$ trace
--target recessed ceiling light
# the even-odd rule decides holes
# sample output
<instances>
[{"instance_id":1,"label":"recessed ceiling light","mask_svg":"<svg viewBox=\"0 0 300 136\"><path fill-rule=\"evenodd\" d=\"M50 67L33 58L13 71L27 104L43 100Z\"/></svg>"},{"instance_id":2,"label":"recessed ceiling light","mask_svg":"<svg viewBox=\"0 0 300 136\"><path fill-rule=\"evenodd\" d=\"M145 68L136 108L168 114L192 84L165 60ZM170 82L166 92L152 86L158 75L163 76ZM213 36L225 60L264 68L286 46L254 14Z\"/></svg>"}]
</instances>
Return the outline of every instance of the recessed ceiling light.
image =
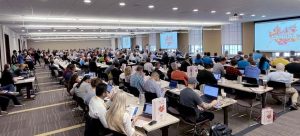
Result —
<instances>
[{"instance_id":1,"label":"recessed ceiling light","mask_svg":"<svg viewBox=\"0 0 300 136\"><path fill-rule=\"evenodd\" d=\"M243 13L238 14L241 16L242 16L246 15Z\"/></svg>"},{"instance_id":2,"label":"recessed ceiling light","mask_svg":"<svg viewBox=\"0 0 300 136\"><path fill-rule=\"evenodd\" d=\"M154 5L149 5L148 7L149 9L153 9L154 7Z\"/></svg>"},{"instance_id":3,"label":"recessed ceiling light","mask_svg":"<svg viewBox=\"0 0 300 136\"><path fill-rule=\"evenodd\" d=\"M84 30L81 30L82 33Z\"/></svg>"},{"instance_id":4,"label":"recessed ceiling light","mask_svg":"<svg viewBox=\"0 0 300 136\"><path fill-rule=\"evenodd\" d=\"M89 4L93 1L90 0L83 0L84 3Z\"/></svg>"},{"instance_id":5,"label":"recessed ceiling light","mask_svg":"<svg viewBox=\"0 0 300 136\"><path fill-rule=\"evenodd\" d=\"M267 17L265 16L267 15L262 15L263 18Z\"/></svg>"},{"instance_id":6,"label":"recessed ceiling light","mask_svg":"<svg viewBox=\"0 0 300 136\"><path fill-rule=\"evenodd\" d=\"M123 7L127 4L125 2L121 2L120 1L119 6Z\"/></svg>"},{"instance_id":7,"label":"recessed ceiling light","mask_svg":"<svg viewBox=\"0 0 300 136\"><path fill-rule=\"evenodd\" d=\"M193 12L198 12L200 10L196 9L193 9Z\"/></svg>"},{"instance_id":8,"label":"recessed ceiling light","mask_svg":"<svg viewBox=\"0 0 300 136\"><path fill-rule=\"evenodd\" d=\"M257 15L253 14L250 16L254 17Z\"/></svg>"},{"instance_id":9,"label":"recessed ceiling light","mask_svg":"<svg viewBox=\"0 0 300 136\"><path fill-rule=\"evenodd\" d=\"M55 28L53 31L54 32L56 32Z\"/></svg>"},{"instance_id":10,"label":"recessed ceiling light","mask_svg":"<svg viewBox=\"0 0 300 136\"><path fill-rule=\"evenodd\" d=\"M25 32L25 30L23 29L20 31Z\"/></svg>"},{"instance_id":11,"label":"recessed ceiling light","mask_svg":"<svg viewBox=\"0 0 300 136\"><path fill-rule=\"evenodd\" d=\"M178 7L173 7L172 9L173 11L177 11L178 9Z\"/></svg>"},{"instance_id":12,"label":"recessed ceiling light","mask_svg":"<svg viewBox=\"0 0 300 136\"><path fill-rule=\"evenodd\" d=\"M213 14L217 12L214 10L211 11L212 15Z\"/></svg>"},{"instance_id":13,"label":"recessed ceiling light","mask_svg":"<svg viewBox=\"0 0 300 136\"><path fill-rule=\"evenodd\" d=\"M41 30L38 30L38 32L41 32Z\"/></svg>"},{"instance_id":14,"label":"recessed ceiling light","mask_svg":"<svg viewBox=\"0 0 300 136\"><path fill-rule=\"evenodd\" d=\"M226 12L227 15L230 15L232 13L230 12Z\"/></svg>"},{"instance_id":15,"label":"recessed ceiling light","mask_svg":"<svg viewBox=\"0 0 300 136\"><path fill-rule=\"evenodd\" d=\"M72 30L67 30L69 32Z\"/></svg>"}]
</instances>

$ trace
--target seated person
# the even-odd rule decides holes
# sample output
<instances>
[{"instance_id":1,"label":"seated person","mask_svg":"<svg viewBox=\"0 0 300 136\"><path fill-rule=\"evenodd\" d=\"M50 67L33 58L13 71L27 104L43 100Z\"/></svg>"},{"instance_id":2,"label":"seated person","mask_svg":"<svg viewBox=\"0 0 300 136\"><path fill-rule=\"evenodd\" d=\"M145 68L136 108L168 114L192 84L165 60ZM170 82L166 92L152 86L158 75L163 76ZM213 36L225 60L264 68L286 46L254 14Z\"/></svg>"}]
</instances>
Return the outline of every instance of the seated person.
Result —
<instances>
[{"instance_id":1,"label":"seated person","mask_svg":"<svg viewBox=\"0 0 300 136\"><path fill-rule=\"evenodd\" d=\"M197 54L195 59L194 60L194 64L197 65L203 65L203 61L201 55L199 54Z\"/></svg>"},{"instance_id":2,"label":"seated person","mask_svg":"<svg viewBox=\"0 0 300 136\"><path fill-rule=\"evenodd\" d=\"M190 107L195 109L198 115L197 122L199 122L208 119L211 121L214 119L214 114L205 110L209 109L213 107L217 104L217 101L215 100L210 103L204 103L201 99L199 95L194 91L195 88L197 83L198 83L196 79L194 78L189 78L187 88L183 89L180 93L180 104ZM189 120L193 122L193 119L191 119ZM187 117L186 117L187 119L189 118Z\"/></svg>"},{"instance_id":3,"label":"seated person","mask_svg":"<svg viewBox=\"0 0 300 136\"><path fill-rule=\"evenodd\" d=\"M102 80L98 78L93 78L95 79L91 79L91 83L90 83L92 88L93 89L89 91L85 97L84 102L88 105L92 97L96 96L96 91L95 93L96 87L97 85L103 82L102 81Z\"/></svg>"},{"instance_id":4,"label":"seated person","mask_svg":"<svg viewBox=\"0 0 300 136\"><path fill-rule=\"evenodd\" d=\"M92 61L89 62L89 70L90 72L94 72L97 73L97 68L96 59L98 58L94 57L92 60Z\"/></svg>"},{"instance_id":5,"label":"seated person","mask_svg":"<svg viewBox=\"0 0 300 136\"><path fill-rule=\"evenodd\" d=\"M266 77L268 81L283 82L281 83L291 84L293 79L293 75L289 73L284 71L285 65L280 63L279 62L276 66L276 72L272 72L267 75L267 77ZM296 89L292 87L288 88L286 90L287 93L291 94L291 103L290 110L296 110L298 109L297 104L298 97L298 93ZM281 103L281 101L275 96L272 97L278 101L278 103Z\"/></svg>"},{"instance_id":6,"label":"seated person","mask_svg":"<svg viewBox=\"0 0 300 136\"><path fill-rule=\"evenodd\" d=\"M123 64L127 64L127 60L125 59L125 55L122 55L120 59L119 60L120 65L122 66Z\"/></svg>"},{"instance_id":7,"label":"seated person","mask_svg":"<svg viewBox=\"0 0 300 136\"><path fill-rule=\"evenodd\" d=\"M232 66L228 66L226 69L226 75L229 76L235 77L242 76L242 74L239 70L239 69L236 68L237 62L235 59L232 59L230 63L231 65ZM231 79L229 80L233 80L233 79ZM235 80L237 79L234 79L234 81Z\"/></svg>"},{"instance_id":8,"label":"seated person","mask_svg":"<svg viewBox=\"0 0 300 136\"><path fill-rule=\"evenodd\" d=\"M240 61L239 59L237 66L239 69L245 69L245 67L250 65L250 63L242 57L240 57Z\"/></svg>"},{"instance_id":9,"label":"seated person","mask_svg":"<svg viewBox=\"0 0 300 136\"><path fill-rule=\"evenodd\" d=\"M76 96L77 96L83 99L84 100L86 96L88 93L88 92L92 91L92 88L90 82L91 81L90 76L86 75L88 76L84 76L80 82L76 85L74 89Z\"/></svg>"},{"instance_id":10,"label":"seated person","mask_svg":"<svg viewBox=\"0 0 300 136\"><path fill-rule=\"evenodd\" d=\"M75 72L76 70L76 66L73 64L69 64L65 70L63 74L63 76L66 82L70 81L70 79Z\"/></svg>"},{"instance_id":11,"label":"seated person","mask_svg":"<svg viewBox=\"0 0 300 136\"><path fill-rule=\"evenodd\" d=\"M213 65L213 62L211 58L210 57L210 52L207 52L205 56L203 57L203 61L204 65Z\"/></svg>"},{"instance_id":12,"label":"seated person","mask_svg":"<svg viewBox=\"0 0 300 136\"><path fill-rule=\"evenodd\" d=\"M120 65L118 62L114 64L115 66L111 71L112 76L114 84L119 85L119 78L122 72L120 69Z\"/></svg>"},{"instance_id":13,"label":"seated person","mask_svg":"<svg viewBox=\"0 0 300 136\"><path fill-rule=\"evenodd\" d=\"M149 61L151 61L149 57L148 59L147 57L146 62L144 65L144 70L149 71L147 72L152 72L153 68L153 64Z\"/></svg>"},{"instance_id":14,"label":"seated person","mask_svg":"<svg viewBox=\"0 0 300 136\"><path fill-rule=\"evenodd\" d=\"M1 85L0 90L0 91L3 90L7 90L9 92L15 92L14 82L15 82L13 78L13 75L10 70L10 66L9 64L5 64L4 66L4 70L3 70L1 79L0 80Z\"/></svg>"},{"instance_id":15,"label":"seated person","mask_svg":"<svg viewBox=\"0 0 300 136\"><path fill-rule=\"evenodd\" d=\"M209 65L204 65L205 69L204 70L200 70L197 75L197 80L199 83L199 85L206 84L217 84L218 81L217 80L214 76L212 72L211 71L211 66Z\"/></svg>"},{"instance_id":16,"label":"seated person","mask_svg":"<svg viewBox=\"0 0 300 136\"><path fill-rule=\"evenodd\" d=\"M213 67L213 73L215 74L219 74L224 75L225 73L224 65L226 64L226 59L227 58L224 57L220 58L220 61L215 63Z\"/></svg>"},{"instance_id":17,"label":"seated person","mask_svg":"<svg viewBox=\"0 0 300 136\"><path fill-rule=\"evenodd\" d=\"M145 82L144 86L145 92L156 93L157 97L164 97L165 91L165 90L161 88L161 86L156 82L160 81L159 74L157 72L153 72L151 75L151 77Z\"/></svg>"},{"instance_id":18,"label":"seated person","mask_svg":"<svg viewBox=\"0 0 300 136\"><path fill-rule=\"evenodd\" d=\"M15 76L18 76L27 77L28 73L28 71L26 67L27 67L26 64L20 64L18 69L14 71Z\"/></svg>"},{"instance_id":19,"label":"seated person","mask_svg":"<svg viewBox=\"0 0 300 136\"><path fill-rule=\"evenodd\" d=\"M189 56L190 55L186 54L185 59L181 64L180 69L182 71L187 72L187 67L190 66L191 66L191 63L192 65L190 58L189 60Z\"/></svg>"},{"instance_id":20,"label":"seated person","mask_svg":"<svg viewBox=\"0 0 300 136\"><path fill-rule=\"evenodd\" d=\"M245 67L245 69L244 73L245 77L256 78L258 81L259 77L260 73L261 73L260 69L259 69L254 61L250 61L250 65Z\"/></svg>"},{"instance_id":21,"label":"seated person","mask_svg":"<svg viewBox=\"0 0 300 136\"><path fill-rule=\"evenodd\" d=\"M144 79L143 66L138 65L136 69L136 71L132 76L131 74L130 81L130 86L133 87L137 88L141 94L142 93L144 92L143 88L144 84Z\"/></svg>"},{"instance_id":22,"label":"seated person","mask_svg":"<svg viewBox=\"0 0 300 136\"><path fill-rule=\"evenodd\" d=\"M258 64L258 68L260 69L262 74L266 74L266 70L267 72L270 68L269 61L266 57L267 56L263 55L260 60Z\"/></svg>"},{"instance_id":23,"label":"seated person","mask_svg":"<svg viewBox=\"0 0 300 136\"><path fill-rule=\"evenodd\" d=\"M285 70L290 73L295 74L300 74L300 63L298 62L294 62L290 63L286 65L285 66Z\"/></svg>"},{"instance_id":24,"label":"seated person","mask_svg":"<svg viewBox=\"0 0 300 136\"><path fill-rule=\"evenodd\" d=\"M115 63L113 63L113 64L106 68L104 71L105 74L109 74L114 67L115 67Z\"/></svg>"},{"instance_id":25,"label":"seated person","mask_svg":"<svg viewBox=\"0 0 300 136\"><path fill-rule=\"evenodd\" d=\"M132 118L126 108L127 108L128 98L127 99L127 95L125 92L119 91L121 92L116 93L114 97L113 98L112 103L108 111L107 110L106 118L107 124L109 128L110 129L117 132L124 134L128 136L142 135L146 135L144 133L139 131L134 128L135 124L133 123L135 123L137 119L136 116L133 120Z\"/></svg>"},{"instance_id":26,"label":"seated person","mask_svg":"<svg viewBox=\"0 0 300 136\"><path fill-rule=\"evenodd\" d=\"M171 74L171 80L183 81L185 83L183 84L187 86L187 83L188 77L185 72L181 71L177 69L177 64L176 63L172 63L171 66L173 70L173 72Z\"/></svg>"},{"instance_id":27,"label":"seated person","mask_svg":"<svg viewBox=\"0 0 300 136\"><path fill-rule=\"evenodd\" d=\"M71 96L73 96L75 92L74 87L75 89L75 87L80 81L79 76L77 74L73 74L69 82L68 81L68 86L67 90Z\"/></svg>"},{"instance_id":28,"label":"seated person","mask_svg":"<svg viewBox=\"0 0 300 136\"><path fill-rule=\"evenodd\" d=\"M274 61L271 62L271 66L275 67L276 65L280 63L286 65L291 62L288 61L288 60L283 57L284 55L284 53L282 52L280 52L279 57L278 57L272 60Z\"/></svg>"},{"instance_id":29,"label":"seated person","mask_svg":"<svg viewBox=\"0 0 300 136\"><path fill-rule=\"evenodd\" d=\"M159 62L156 62L154 72L157 72L159 75L161 80L162 78L162 80L165 79L165 74L160 70L161 66Z\"/></svg>"},{"instance_id":30,"label":"seated person","mask_svg":"<svg viewBox=\"0 0 300 136\"><path fill-rule=\"evenodd\" d=\"M85 132L85 136L103 135L103 136L110 133L111 132L107 129L108 127L106 117L107 112L107 108L106 104L104 100L107 96L107 85L103 83L101 83L97 85L96 90L96 96L93 96L90 101L89 104L89 111L88 115L89 115L88 119L86 121Z\"/></svg>"},{"instance_id":31,"label":"seated person","mask_svg":"<svg viewBox=\"0 0 300 136\"><path fill-rule=\"evenodd\" d=\"M131 66L127 66L124 71L124 73L121 73L120 77L124 77L124 79L126 83L130 83L131 71ZM121 78L120 79L121 81Z\"/></svg>"}]
</instances>

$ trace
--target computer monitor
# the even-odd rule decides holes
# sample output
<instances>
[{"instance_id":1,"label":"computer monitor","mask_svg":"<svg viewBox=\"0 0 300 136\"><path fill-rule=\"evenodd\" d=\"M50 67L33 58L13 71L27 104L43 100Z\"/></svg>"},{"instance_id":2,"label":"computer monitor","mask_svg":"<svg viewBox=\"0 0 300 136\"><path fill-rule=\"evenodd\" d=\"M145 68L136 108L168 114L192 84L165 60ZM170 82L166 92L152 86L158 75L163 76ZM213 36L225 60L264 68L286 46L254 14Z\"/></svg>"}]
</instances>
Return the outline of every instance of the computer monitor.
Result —
<instances>
[{"instance_id":1,"label":"computer monitor","mask_svg":"<svg viewBox=\"0 0 300 136\"><path fill-rule=\"evenodd\" d=\"M217 87L212 86L208 85L205 85L204 88L204 92L203 90L204 95L212 97L218 97L219 88Z\"/></svg>"},{"instance_id":2,"label":"computer monitor","mask_svg":"<svg viewBox=\"0 0 300 136\"><path fill-rule=\"evenodd\" d=\"M216 80L220 80L221 78L221 74L214 74L214 76Z\"/></svg>"},{"instance_id":3,"label":"computer monitor","mask_svg":"<svg viewBox=\"0 0 300 136\"><path fill-rule=\"evenodd\" d=\"M143 110L143 114L150 115L152 115L152 104L148 103L145 103L144 106Z\"/></svg>"}]
</instances>

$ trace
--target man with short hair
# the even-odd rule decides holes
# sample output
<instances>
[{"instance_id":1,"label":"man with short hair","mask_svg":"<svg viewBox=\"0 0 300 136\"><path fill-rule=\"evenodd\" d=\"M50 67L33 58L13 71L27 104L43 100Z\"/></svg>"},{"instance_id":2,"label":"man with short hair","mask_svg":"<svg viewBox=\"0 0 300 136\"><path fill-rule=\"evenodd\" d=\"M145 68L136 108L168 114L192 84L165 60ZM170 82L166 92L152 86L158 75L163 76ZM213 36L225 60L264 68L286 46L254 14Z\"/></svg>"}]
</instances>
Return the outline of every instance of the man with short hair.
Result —
<instances>
[{"instance_id":1,"label":"man with short hair","mask_svg":"<svg viewBox=\"0 0 300 136\"><path fill-rule=\"evenodd\" d=\"M213 107L217 104L217 101L215 100L210 103L206 103L202 101L200 97L194 90L198 82L197 81L195 78L189 78L188 80L188 84L187 88L183 89L180 93L180 104L190 107L195 109L197 113L197 122L202 121L208 119L211 121L214 119L214 114L210 112L204 111L207 109L209 109ZM195 121L193 119L189 119L189 117L184 117L187 119L191 121Z\"/></svg>"},{"instance_id":2,"label":"man with short hair","mask_svg":"<svg viewBox=\"0 0 300 136\"><path fill-rule=\"evenodd\" d=\"M145 91L148 92L152 93L156 93L157 97L164 97L165 91L165 90L161 88L161 86L156 82L160 81L159 74L157 72L153 72L151 75L151 77L145 82L144 87Z\"/></svg>"},{"instance_id":3,"label":"man with short hair","mask_svg":"<svg viewBox=\"0 0 300 136\"><path fill-rule=\"evenodd\" d=\"M224 65L226 64L226 58L224 57L223 56L220 60L220 62L214 64L213 69L213 73L215 74L219 74L224 75L225 73Z\"/></svg>"},{"instance_id":4,"label":"man with short hair","mask_svg":"<svg viewBox=\"0 0 300 136\"><path fill-rule=\"evenodd\" d=\"M96 135L105 135L109 133L108 127L106 119L107 107L104 101L104 97L105 99L108 95L107 94L107 85L103 83L101 83L97 85L96 90L96 96L92 97L89 103L89 114L88 112L89 117L87 118L85 132L85 136ZM101 124L97 123L99 122L94 120L96 119L100 120Z\"/></svg>"},{"instance_id":5,"label":"man with short hair","mask_svg":"<svg viewBox=\"0 0 300 136\"><path fill-rule=\"evenodd\" d=\"M245 77L256 78L258 81L259 77L260 73L261 73L260 69L259 69L254 61L250 61L250 65L246 67L245 66L245 70L244 73Z\"/></svg>"},{"instance_id":6,"label":"man with short hair","mask_svg":"<svg viewBox=\"0 0 300 136\"><path fill-rule=\"evenodd\" d=\"M144 70L149 71L147 72L152 72L153 68L153 64L149 61L151 61L150 58L146 58L146 63L144 65Z\"/></svg>"},{"instance_id":7,"label":"man with short hair","mask_svg":"<svg viewBox=\"0 0 300 136\"><path fill-rule=\"evenodd\" d=\"M141 94L142 93L144 92L143 88L144 84L144 77L143 66L139 65L138 65L136 69L136 71L130 78L130 86L133 87L137 88Z\"/></svg>"},{"instance_id":8,"label":"man with short hair","mask_svg":"<svg viewBox=\"0 0 300 136\"><path fill-rule=\"evenodd\" d=\"M276 72L272 72L267 75L267 77L266 77L268 81L272 81L279 82L287 84L291 84L293 79L293 75L289 73L284 71L285 67L285 65L280 63L279 62L276 66ZM292 103L290 107L290 110L295 110L299 109L297 107L298 93L296 89L292 87L288 88L286 88L286 93L292 94L291 95L291 101ZM272 97L275 99L280 103L280 100L275 96Z\"/></svg>"}]
</instances>

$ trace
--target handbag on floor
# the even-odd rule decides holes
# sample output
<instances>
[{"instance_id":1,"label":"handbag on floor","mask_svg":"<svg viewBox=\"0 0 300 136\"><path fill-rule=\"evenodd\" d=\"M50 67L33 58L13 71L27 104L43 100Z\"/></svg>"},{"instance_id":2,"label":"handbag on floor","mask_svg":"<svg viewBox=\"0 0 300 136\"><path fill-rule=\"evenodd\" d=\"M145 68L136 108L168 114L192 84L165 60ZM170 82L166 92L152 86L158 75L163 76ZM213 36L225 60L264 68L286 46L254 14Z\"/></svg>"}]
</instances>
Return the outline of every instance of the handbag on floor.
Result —
<instances>
[{"instance_id":1,"label":"handbag on floor","mask_svg":"<svg viewBox=\"0 0 300 136\"><path fill-rule=\"evenodd\" d=\"M210 136L232 136L232 131L227 125L223 124L215 124L217 125L213 125L211 128L210 132Z\"/></svg>"}]
</instances>

